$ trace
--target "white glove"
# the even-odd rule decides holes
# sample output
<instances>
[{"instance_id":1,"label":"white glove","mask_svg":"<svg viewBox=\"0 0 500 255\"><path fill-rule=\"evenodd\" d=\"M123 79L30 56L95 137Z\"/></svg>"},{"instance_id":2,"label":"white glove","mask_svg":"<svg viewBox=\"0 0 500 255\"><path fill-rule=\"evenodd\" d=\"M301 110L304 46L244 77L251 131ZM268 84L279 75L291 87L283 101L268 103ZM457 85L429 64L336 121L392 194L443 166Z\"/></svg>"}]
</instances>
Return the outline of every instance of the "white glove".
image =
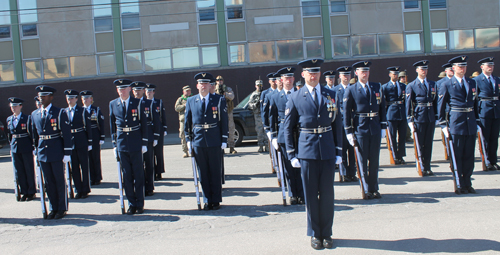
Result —
<instances>
[{"instance_id":1,"label":"white glove","mask_svg":"<svg viewBox=\"0 0 500 255\"><path fill-rule=\"evenodd\" d=\"M142 150L141 148L143 154L147 152L148 151L147 146L142 146Z\"/></svg>"},{"instance_id":2,"label":"white glove","mask_svg":"<svg viewBox=\"0 0 500 255\"><path fill-rule=\"evenodd\" d=\"M222 143L221 146L222 151L223 150L227 148L227 143Z\"/></svg>"},{"instance_id":3,"label":"white glove","mask_svg":"<svg viewBox=\"0 0 500 255\"><path fill-rule=\"evenodd\" d=\"M436 126L440 125L439 124L439 120L436 120L435 123Z\"/></svg>"},{"instance_id":4,"label":"white glove","mask_svg":"<svg viewBox=\"0 0 500 255\"><path fill-rule=\"evenodd\" d=\"M481 128L478 124L477 126L477 132L480 132L481 130Z\"/></svg>"},{"instance_id":5,"label":"white glove","mask_svg":"<svg viewBox=\"0 0 500 255\"><path fill-rule=\"evenodd\" d=\"M33 156L36 156L36 150L33 150Z\"/></svg>"},{"instance_id":6,"label":"white glove","mask_svg":"<svg viewBox=\"0 0 500 255\"><path fill-rule=\"evenodd\" d=\"M445 128L442 128L443 133L446 138L449 138L449 134L450 136L449 132L448 127L443 127Z\"/></svg>"},{"instance_id":7,"label":"white glove","mask_svg":"<svg viewBox=\"0 0 500 255\"><path fill-rule=\"evenodd\" d=\"M336 156L336 160L335 164L341 164L343 161L342 157L340 156Z\"/></svg>"},{"instance_id":8,"label":"white glove","mask_svg":"<svg viewBox=\"0 0 500 255\"><path fill-rule=\"evenodd\" d=\"M187 141L187 146L189 154L192 154L192 143L189 141Z\"/></svg>"},{"instance_id":9,"label":"white glove","mask_svg":"<svg viewBox=\"0 0 500 255\"><path fill-rule=\"evenodd\" d=\"M382 129L381 132L381 137L382 139L386 137L386 130Z\"/></svg>"},{"instance_id":10,"label":"white glove","mask_svg":"<svg viewBox=\"0 0 500 255\"><path fill-rule=\"evenodd\" d=\"M268 140L272 140L271 134L272 133L268 132L266 134L268 138Z\"/></svg>"},{"instance_id":11,"label":"white glove","mask_svg":"<svg viewBox=\"0 0 500 255\"><path fill-rule=\"evenodd\" d=\"M167 136L167 131L164 131L164 136Z\"/></svg>"},{"instance_id":12,"label":"white glove","mask_svg":"<svg viewBox=\"0 0 500 255\"><path fill-rule=\"evenodd\" d=\"M71 157L69 155L65 155L63 158L63 163L68 163L70 161Z\"/></svg>"},{"instance_id":13,"label":"white glove","mask_svg":"<svg viewBox=\"0 0 500 255\"><path fill-rule=\"evenodd\" d=\"M158 144L158 140L154 140L153 145L153 147L156 147Z\"/></svg>"},{"instance_id":14,"label":"white glove","mask_svg":"<svg viewBox=\"0 0 500 255\"><path fill-rule=\"evenodd\" d=\"M272 139L272 144L276 151L277 149L278 151L278 143L276 138Z\"/></svg>"},{"instance_id":15,"label":"white glove","mask_svg":"<svg viewBox=\"0 0 500 255\"><path fill-rule=\"evenodd\" d=\"M92 145L89 145L88 147L88 151L91 151L92 149Z\"/></svg>"},{"instance_id":16,"label":"white glove","mask_svg":"<svg viewBox=\"0 0 500 255\"><path fill-rule=\"evenodd\" d=\"M300 168L301 166L300 161L296 158L292 158L291 161L291 165L295 168Z\"/></svg>"},{"instance_id":17,"label":"white glove","mask_svg":"<svg viewBox=\"0 0 500 255\"><path fill-rule=\"evenodd\" d=\"M355 144L354 142L354 138L353 134L347 134L346 136L348 141L351 145L352 146L356 145Z\"/></svg>"},{"instance_id":18,"label":"white glove","mask_svg":"<svg viewBox=\"0 0 500 255\"><path fill-rule=\"evenodd\" d=\"M118 154L116 146L113 150L113 151L115 158L118 158Z\"/></svg>"},{"instance_id":19,"label":"white glove","mask_svg":"<svg viewBox=\"0 0 500 255\"><path fill-rule=\"evenodd\" d=\"M105 144L104 143L104 140L100 140L99 143L101 145Z\"/></svg>"},{"instance_id":20,"label":"white glove","mask_svg":"<svg viewBox=\"0 0 500 255\"><path fill-rule=\"evenodd\" d=\"M409 122L408 125L412 133L416 132L414 130L415 126L414 128L414 123L413 122Z\"/></svg>"}]
</instances>

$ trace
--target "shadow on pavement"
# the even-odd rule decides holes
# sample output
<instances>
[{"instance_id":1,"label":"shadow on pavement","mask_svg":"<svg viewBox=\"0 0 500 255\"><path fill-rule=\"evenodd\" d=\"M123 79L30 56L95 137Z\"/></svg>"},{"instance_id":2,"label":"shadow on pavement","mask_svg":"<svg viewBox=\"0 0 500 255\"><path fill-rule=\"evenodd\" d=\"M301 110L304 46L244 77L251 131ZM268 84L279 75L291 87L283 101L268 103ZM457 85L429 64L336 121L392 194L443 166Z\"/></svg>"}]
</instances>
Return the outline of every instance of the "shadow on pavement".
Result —
<instances>
[{"instance_id":1,"label":"shadow on pavement","mask_svg":"<svg viewBox=\"0 0 500 255\"><path fill-rule=\"evenodd\" d=\"M390 240L362 240L356 239L352 240L346 239L335 239L333 244L337 247L356 248L378 250L383 250L400 252L417 253L466 253L490 251L500 251L500 242L492 240L480 239L449 239L437 240L425 238L416 238L414 239Z\"/></svg>"}]
</instances>

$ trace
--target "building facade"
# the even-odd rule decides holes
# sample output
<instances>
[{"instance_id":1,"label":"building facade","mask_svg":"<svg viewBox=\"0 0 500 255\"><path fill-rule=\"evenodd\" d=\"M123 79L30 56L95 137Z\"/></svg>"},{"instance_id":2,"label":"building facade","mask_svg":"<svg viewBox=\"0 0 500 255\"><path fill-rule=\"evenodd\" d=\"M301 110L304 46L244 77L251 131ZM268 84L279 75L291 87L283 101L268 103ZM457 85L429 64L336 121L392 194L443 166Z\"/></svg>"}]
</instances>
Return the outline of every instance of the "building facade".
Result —
<instances>
[{"instance_id":1,"label":"building facade","mask_svg":"<svg viewBox=\"0 0 500 255\"><path fill-rule=\"evenodd\" d=\"M253 90L253 81L283 66L292 65L305 58L321 57L326 60L325 69L351 64L359 59L370 59L379 72L371 74L375 81L384 82L388 80L385 68L390 65L398 65L411 70L411 61L423 58L431 60L429 75L437 76L442 66L452 55L468 54L472 60L491 55L495 56L500 48L500 0L423 0L413 1L391 0L181 0L174 1L148 0L75 0L71 1L53 0L0 0L0 87L5 93L0 93L0 100L12 96L31 98L31 87L44 83L63 90L67 88L103 91L96 96L102 108L106 108L107 102L116 96L113 86L107 86L115 77L125 77L158 84L158 97L172 103L171 114L175 117L173 106L176 97L180 95L182 86L193 83L192 75L201 69L224 75L229 86L239 86L238 95L241 100ZM0 118L6 117L8 110L4 104L0 113ZM177 123L172 121L172 131L176 130ZM415 79L415 73L409 72L410 79Z\"/></svg>"}]
</instances>

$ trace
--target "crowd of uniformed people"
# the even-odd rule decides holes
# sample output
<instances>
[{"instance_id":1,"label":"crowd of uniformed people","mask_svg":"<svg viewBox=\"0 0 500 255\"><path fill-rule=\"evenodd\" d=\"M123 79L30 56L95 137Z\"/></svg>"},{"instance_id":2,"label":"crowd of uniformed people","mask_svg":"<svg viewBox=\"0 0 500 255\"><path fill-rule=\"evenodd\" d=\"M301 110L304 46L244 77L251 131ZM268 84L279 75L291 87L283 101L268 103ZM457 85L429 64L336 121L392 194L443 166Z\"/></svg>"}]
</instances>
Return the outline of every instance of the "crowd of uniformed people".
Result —
<instances>
[{"instance_id":1,"label":"crowd of uniformed people","mask_svg":"<svg viewBox=\"0 0 500 255\"><path fill-rule=\"evenodd\" d=\"M331 248L334 207L334 174L337 167L341 183L359 181L363 199L380 199L378 177L381 140L386 137L392 164L405 164L406 146L410 133L413 137L417 171L420 176L432 176L431 163L434 133L436 125L441 127L445 155L450 162L456 194L477 193L470 183L474 165L475 140L478 136L485 171L500 170L497 160L497 152L500 123L500 79L492 75L495 59L488 57L478 61L482 72L473 79L466 77L467 59L466 55L453 58L443 65L444 70L437 83L427 78L429 61L423 60L413 64L418 78L406 84L406 73L398 66L387 67L389 79L385 84L370 81L370 61L359 61L354 64L323 72L326 84L320 85L322 59L308 59L298 63L304 83L295 82L295 67L289 66L267 75L270 88L263 90L261 80L255 81L256 89L249 102L249 106L254 112L260 152L269 151L273 168L287 190L290 204L305 204L307 216L307 235L311 237L311 245L314 249ZM73 183L75 192L74 199L83 199L89 196L92 187L100 184L102 177L100 147L104 142L104 117L99 107L93 106L92 91L64 90L69 107L59 108L51 104L56 89L42 84L36 88L38 94L35 98L38 109L29 114L22 113L23 100L19 98L8 98L13 115L6 119L16 182L16 195L19 201L33 201L37 189L34 171L39 175L40 189L47 193L50 207L47 219L58 219L65 216ZM167 134L165 110L163 101L154 97L156 85L119 78L114 81L119 97L109 103L111 137L128 206L127 215L144 213L144 197L154 195L154 181L161 180L164 172L163 151L163 138ZM202 189L203 210L216 210L221 207L224 178L224 151L230 143L230 153L236 153L230 140L231 128L228 105L232 105L233 92L210 73L202 72L195 75L198 93L191 97L191 87L183 87L183 95L176 101L175 110L179 112L180 130L179 136L183 141L184 157L193 157L193 174L196 181L198 174ZM83 106L77 104L80 96ZM338 74L338 85L334 84Z\"/></svg>"}]
</instances>

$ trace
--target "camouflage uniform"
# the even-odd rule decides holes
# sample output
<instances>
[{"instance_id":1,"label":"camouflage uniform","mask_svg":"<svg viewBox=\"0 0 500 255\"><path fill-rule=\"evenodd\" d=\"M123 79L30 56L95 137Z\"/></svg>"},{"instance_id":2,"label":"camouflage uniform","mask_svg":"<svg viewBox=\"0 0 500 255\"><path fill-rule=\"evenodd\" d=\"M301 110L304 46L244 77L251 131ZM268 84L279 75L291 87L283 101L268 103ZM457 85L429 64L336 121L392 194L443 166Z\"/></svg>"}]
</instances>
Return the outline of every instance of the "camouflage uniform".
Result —
<instances>
[{"instance_id":1,"label":"camouflage uniform","mask_svg":"<svg viewBox=\"0 0 500 255\"><path fill-rule=\"evenodd\" d=\"M258 139L258 143L259 147L263 147L263 146L267 147L268 144L267 137L264 132L264 130L261 116L260 105L260 96L261 92L255 91L251 94L249 101L248 106L249 109L253 111L253 113L255 121L255 128L257 132Z\"/></svg>"},{"instance_id":2,"label":"camouflage uniform","mask_svg":"<svg viewBox=\"0 0 500 255\"><path fill-rule=\"evenodd\" d=\"M187 145L185 137L184 127L185 115L185 111L187 99L183 96L182 96L177 99L175 106L175 111L179 113L179 136L181 139L182 149L184 153L187 153L188 151Z\"/></svg>"},{"instance_id":3,"label":"camouflage uniform","mask_svg":"<svg viewBox=\"0 0 500 255\"><path fill-rule=\"evenodd\" d=\"M235 126L233 117L233 113L234 105L233 101L235 97L233 90L229 87L227 87L224 83L223 88L223 89L225 93L225 97L227 105L228 121L228 129L229 133L227 143L227 147L231 149L234 149L235 145L234 132L235 134ZM218 84L216 87L216 92L219 91Z\"/></svg>"}]
</instances>

